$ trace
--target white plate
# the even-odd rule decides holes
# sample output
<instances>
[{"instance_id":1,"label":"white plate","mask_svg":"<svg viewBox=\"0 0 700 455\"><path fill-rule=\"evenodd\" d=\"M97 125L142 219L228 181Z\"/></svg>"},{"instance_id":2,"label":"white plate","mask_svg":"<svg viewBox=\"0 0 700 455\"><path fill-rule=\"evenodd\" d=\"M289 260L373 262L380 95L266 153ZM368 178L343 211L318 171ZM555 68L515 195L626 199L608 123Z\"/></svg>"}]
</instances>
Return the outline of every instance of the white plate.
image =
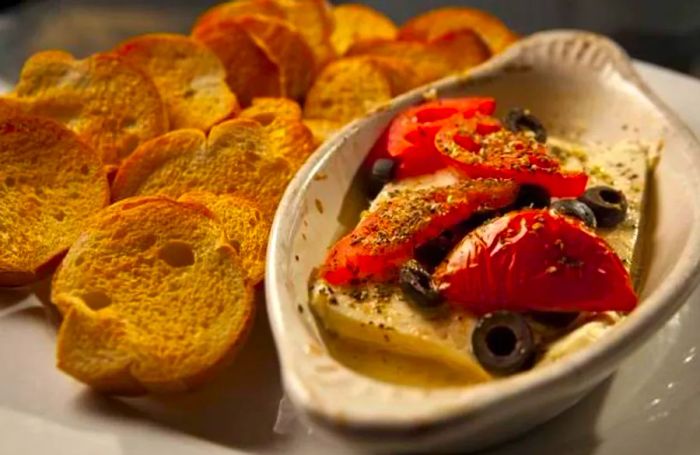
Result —
<instances>
[{"instance_id":1,"label":"white plate","mask_svg":"<svg viewBox=\"0 0 700 455\"><path fill-rule=\"evenodd\" d=\"M227 454L244 452L343 453L343 448L333 441L321 440L301 426L288 409L282 413L285 418L275 428L281 391L278 369L265 314L259 314L253 337L240 357L216 382L194 394L172 398L113 400L96 395L54 369L53 348L55 329L47 320L46 312L36 298L4 292L0 294L0 454L155 454ZM573 409L514 443L488 453L499 455L529 453L547 454L574 453L603 455L621 453L678 455L695 454L700 446L700 364L695 351L700 338L700 291L696 291L687 305L641 349L625 361L613 378L597 389ZM638 70L655 91L700 136L700 81L649 65L639 63Z\"/></svg>"}]
</instances>

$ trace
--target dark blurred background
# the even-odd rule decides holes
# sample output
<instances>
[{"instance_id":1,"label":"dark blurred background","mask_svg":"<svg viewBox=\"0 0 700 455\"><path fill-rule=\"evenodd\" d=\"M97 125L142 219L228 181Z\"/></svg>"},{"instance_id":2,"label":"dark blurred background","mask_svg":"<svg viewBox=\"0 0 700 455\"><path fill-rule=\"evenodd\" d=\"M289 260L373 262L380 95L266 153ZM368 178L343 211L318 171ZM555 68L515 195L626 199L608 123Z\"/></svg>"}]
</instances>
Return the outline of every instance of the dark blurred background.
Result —
<instances>
[{"instance_id":1,"label":"dark blurred background","mask_svg":"<svg viewBox=\"0 0 700 455\"><path fill-rule=\"evenodd\" d=\"M575 28L589 30L609 35L623 45L633 57L700 77L700 0L414 0L365 0L364 2L386 13L400 24L409 17L438 6L462 4L490 11L506 22L510 27L523 34L550 28ZM13 83L25 58L35 51L50 48L61 48L80 56L109 48L121 40L139 33L162 31L187 33L197 15L218 1L194 0L109 1L105 0L16 0L12 1L0 1L0 77Z\"/></svg>"}]
</instances>

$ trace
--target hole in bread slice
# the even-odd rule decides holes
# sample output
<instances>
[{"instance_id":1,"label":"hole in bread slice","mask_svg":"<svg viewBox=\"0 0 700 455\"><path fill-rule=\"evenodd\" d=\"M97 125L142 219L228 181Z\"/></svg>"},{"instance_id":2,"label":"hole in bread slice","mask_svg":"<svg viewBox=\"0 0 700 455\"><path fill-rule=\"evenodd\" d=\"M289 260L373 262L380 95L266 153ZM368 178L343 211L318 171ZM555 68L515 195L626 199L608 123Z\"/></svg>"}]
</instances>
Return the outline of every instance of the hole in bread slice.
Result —
<instances>
[{"instance_id":1,"label":"hole in bread slice","mask_svg":"<svg viewBox=\"0 0 700 455\"><path fill-rule=\"evenodd\" d=\"M273 123L276 117L275 113L269 112L264 112L258 114L253 117L256 120L263 126L268 126Z\"/></svg>"},{"instance_id":2,"label":"hole in bread slice","mask_svg":"<svg viewBox=\"0 0 700 455\"><path fill-rule=\"evenodd\" d=\"M102 291L92 291L83 295L82 299L86 305L94 311L98 311L111 305L112 301L109 295Z\"/></svg>"},{"instance_id":3,"label":"hole in bread slice","mask_svg":"<svg viewBox=\"0 0 700 455\"><path fill-rule=\"evenodd\" d=\"M237 254L241 254L241 245L239 241L235 240L230 240L230 243L232 247L236 252Z\"/></svg>"},{"instance_id":4,"label":"hole in bread slice","mask_svg":"<svg viewBox=\"0 0 700 455\"><path fill-rule=\"evenodd\" d=\"M176 241L170 241L161 247L158 253L158 257L172 267L184 267L193 265L195 261L194 253L192 246L184 242Z\"/></svg>"}]
</instances>

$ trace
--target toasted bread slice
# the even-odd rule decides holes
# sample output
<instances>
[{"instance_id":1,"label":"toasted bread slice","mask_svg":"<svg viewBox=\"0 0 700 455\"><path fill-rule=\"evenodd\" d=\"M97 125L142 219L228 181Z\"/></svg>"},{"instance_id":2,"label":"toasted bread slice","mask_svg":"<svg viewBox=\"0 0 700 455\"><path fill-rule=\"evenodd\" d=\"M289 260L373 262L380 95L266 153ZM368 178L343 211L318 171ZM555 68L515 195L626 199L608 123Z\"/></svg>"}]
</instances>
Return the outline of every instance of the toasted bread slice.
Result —
<instances>
[{"instance_id":1,"label":"toasted bread slice","mask_svg":"<svg viewBox=\"0 0 700 455\"><path fill-rule=\"evenodd\" d=\"M369 40L358 42L346 53L351 56L367 56L397 59L407 62L415 73L412 85L421 85L470 68L488 59L490 55L490 51L476 33L468 29L444 35L430 42L415 41Z\"/></svg>"},{"instance_id":2,"label":"toasted bread slice","mask_svg":"<svg viewBox=\"0 0 700 455\"><path fill-rule=\"evenodd\" d=\"M227 83L243 105L248 105L254 97L282 96L283 90L280 68L243 27L240 23L232 19L225 19L213 21L207 21L196 27L192 33L193 38L207 46L220 58L227 72Z\"/></svg>"},{"instance_id":3,"label":"toasted bread slice","mask_svg":"<svg viewBox=\"0 0 700 455\"><path fill-rule=\"evenodd\" d=\"M271 150L273 154L287 160L295 172L303 164L316 147L312 132L301 122L301 108L295 101L284 98L258 98L253 100L253 104L242 112L240 117L254 119L263 125L271 141Z\"/></svg>"},{"instance_id":4,"label":"toasted bread slice","mask_svg":"<svg viewBox=\"0 0 700 455\"><path fill-rule=\"evenodd\" d=\"M398 57L377 55L365 56L383 71L389 80L393 96L397 96L401 94L409 91L425 83L425 77L417 71L410 59Z\"/></svg>"},{"instance_id":5,"label":"toasted bread slice","mask_svg":"<svg viewBox=\"0 0 700 455\"><path fill-rule=\"evenodd\" d=\"M282 20L268 17L250 15L231 19L242 27L253 39L257 44L279 68L282 88L282 95L294 99L301 99L308 89L313 79L315 61L311 49L300 33L286 22Z\"/></svg>"},{"instance_id":6,"label":"toasted bread slice","mask_svg":"<svg viewBox=\"0 0 700 455\"><path fill-rule=\"evenodd\" d=\"M265 272L265 259L268 237L270 229L270 223L265 215L254 202L238 196L227 194L217 196L207 192L191 192L180 197L178 201L201 204L211 211L222 223L229 242L239 255L243 269L246 273L248 281L253 285L257 285L263 280Z\"/></svg>"},{"instance_id":7,"label":"toasted bread slice","mask_svg":"<svg viewBox=\"0 0 700 455\"><path fill-rule=\"evenodd\" d=\"M275 119L296 120L302 120L302 114L301 108L298 103L287 98L280 98L265 97L261 98L256 98L252 100L252 104L240 113L240 117L249 118L256 120L263 125L271 124Z\"/></svg>"},{"instance_id":8,"label":"toasted bread slice","mask_svg":"<svg viewBox=\"0 0 700 455\"><path fill-rule=\"evenodd\" d=\"M139 68L152 78L168 109L171 129L192 128L207 130L217 123L236 114L239 108L236 96L230 90L226 83L226 71L218 57L206 46L184 35L170 34L152 34L135 37L121 44L113 51L122 57L129 63Z\"/></svg>"},{"instance_id":9,"label":"toasted bread slice","mask_svg":"<svg viewBox=\"0 0 700 455\"><path fill-rule=\"evenodd\" d=\"M205 25L222 19L238 17L244 15L258 15L282 19L286 19L286 15L283 9L273 0L239 0L222 3L214 6L202 14L197 20L193 28L201 27Z\"/></svg>"},{"instance_id":10,"label":"toasted bread slice","mask_svg":"<svg viewBox=\"0 0 700 455\"><path fill-rule=\"evenodd\" d=\"M327 0L275 0L278 5L284 10L286 19L303 35L314 52L316 63L316 68L320 69L337 56L330 41L334 26L334 20L331 6Z\"/></svg>"},{"instance_id":11,"label":"toasted bread slice","mask_svg":"<svg viewBox=\"0 0 700 455\"><path fill-rule=\"evenodd\" d=\"M472 30L478 34L488 46L492 53L498 53L517 40L518 36L501 21L492 15L483 11L466 7L446 7L432 10L410 20L402 26L399 32L399 39L431 41L447 34L464 30Z\"/></svg>"},{"instance_id":12,"label":"toasted bread slice","mask_svg":"<svg viewBox=\"0 0 700 455\"><path fill-rule=\"evenodd\" d=\"M235 119L214 126L207 136L199 130L190 129L176 130L144 144L120 167L112 186L114 199L118 200L137 195L165 195L176 198L188 192L198 190L211 192L215 194L231 193L253 200L267 215L272 215L293 173L293 168L289 161L277 155L267 130L256 121L249 119Z\"/></svg>"},{"instance_id":13,"label":"toasted bread slice","mask_svg":"<svg viewBox=\"0 0 700 455\"><path fill-rule=\"evenodd\" d=\"M57 359L59 368L81 381L105 393L136 394L146 392L163 393L191 389L208 377L244 339L252 322L254 309L252 287L245 282L245 273L218 220L201 205L177 202L164 198L136 198L111 206L94 217L69 251L54 277L51 298L65 316L58 336Z\"/></svg>"},{"instance_id":14,"label":"toasted bread slice","mask_svg":"<svg viewBox=\"0 0 700 455\"><path fill-rule=\"evenodd\" d=\"M305 119L303 122L312 133L315 147L320 146L341 128L343 127L343 123L331 120L319 119Z\"/></svg>"},{"instance_id":15,"label":"toasted bread slice","mask_svg":"<svg viewBox=\"0 0 700 455\"><path fill-rule=\"evenodd\" d=\"M368 6L360 4L341 4L333 8L333 12L335 27L331 38L331 42L338 55L344 55L347 50L354 44L360 41L370 39L395 39L398 32L396 25L386 16L378 11Z\"/></svg>"},{"instance_id":16,"label":"toasted bread slice","mask_svg":"<svg viewBox=\"0 0 700 455\"><path fill-rule=\"evenodd\" d=\"M391 80L377 63L365 58L356 57L336 60L325 67L315 80L307 95L304 107L304 117L310 118L331 120L344 123L362 116L372 109L389 101L392 97L392 87Z\"/></svg>"},{"instance_id":17,"label":"toasted bread slice","mask_svg":"<svg viewBox=\"0 0 700 455\"><path fill-rule=\"evenodd\" d=\"M204 13L196 22L194 29L205 27L215 22L228 19L237 18L244 15L255 15L275 18L284 20L300 33L313 52L316 70L320 68L336 56L330 41L330 37L333 30L333 19L330 7L325 0L238 0L219 4Z\"/></svg>"},{"instance_id":18,"label":"toasted bread slice","mask_svg":"<svg viewBox=\"0 0 700 455\"><path fill-rule=\"evenodd\" d=\"M24 106L25 112L52 118L64 124L77 133L86 142L95 148L106 165L117 164L143 142L168 131L168 120L166 108L153 81L144 73L117 56L104 54L97 54L83 60L76 60L70 54L59 51L46 51L34 55L28 59L23 68L13 94Z\"/></svg>"},{"instance_id":19,"label":"toasted bread slice","mask_svg":"<svg viewBox=\"0 0 700 455\"><path fill-rule=\"evenodd\" d=\"M80 140L77 135L63 126L49 119L25 116L9 117L0 117L0 286L17 286L27 284L35 280L74 242L87 218L109 203L109 189L106 175L100 159L91 148Z\"/></svg>"},{"instance_id":20,"label":"toasted bread slice","mask_svg":"<svg viewBox=\"0 0 700 455\"><path fill-rule=\"evenodd\" d=\"M302 166L315 149L315 141L312 133L301 120L292 120L279 118L272 123L264 127L268 135L271 151L274 156L285 159L289 164L294 173Z\"/></svg>"},{"instance_id":21,"label":"toasted bread slice","mask_svg":"<svg viewBox=\"0 0 700 455\"><path fill-rule=\"evenodd\" d=\"M7 117L23 115L27 109L24 103L15 99L7 97L0 97L0 118Z\"/></svg>"}]
</instances>

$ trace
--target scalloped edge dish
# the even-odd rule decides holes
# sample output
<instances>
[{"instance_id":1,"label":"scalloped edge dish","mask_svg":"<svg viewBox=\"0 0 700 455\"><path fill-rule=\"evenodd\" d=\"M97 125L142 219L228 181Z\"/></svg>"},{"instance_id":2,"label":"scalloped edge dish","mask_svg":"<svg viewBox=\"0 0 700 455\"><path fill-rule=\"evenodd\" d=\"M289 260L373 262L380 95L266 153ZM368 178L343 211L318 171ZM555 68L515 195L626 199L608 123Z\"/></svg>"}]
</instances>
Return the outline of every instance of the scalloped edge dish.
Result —
<instances>
[{"instance_id":1,"label":"scalloped edge dish","mask_svg":"<svg viewBox=\"0 0 700 455\"><path fill-rule=\"evenodd\" d=\"M692 197L692 189L700 186L700 144L690 131L640 80L623 51L607 38L580 31L547 31L530 36L468 74L447 78L403 95L364 118L351 123L317 150L289 185L272 226L267 258L266 291L268 312L278 352L285 389L293 404L322 430L367 448L386 450L420 450L455 447L458 443L460 450L474 450L511 438L563 412L614 371L618 364L676 312L697 283L700 272L700 198ZM645 239L644 286L640 295L640 306L624 321L591 346L550 365L497 381L471 386L429 389L388 384L349 370L328 354L308 306L308 283L313 269L322 261L328 246L349 227L359 211L354 180L366 153L396 113L423 100L426 95L446 97L476 94L494 96L504 104L530 107L558 135L585 143L606 144L629 138L653 145L654 150L663 154L654 179L648 216L652 224Z\"/></svg>"}]
</instances>

